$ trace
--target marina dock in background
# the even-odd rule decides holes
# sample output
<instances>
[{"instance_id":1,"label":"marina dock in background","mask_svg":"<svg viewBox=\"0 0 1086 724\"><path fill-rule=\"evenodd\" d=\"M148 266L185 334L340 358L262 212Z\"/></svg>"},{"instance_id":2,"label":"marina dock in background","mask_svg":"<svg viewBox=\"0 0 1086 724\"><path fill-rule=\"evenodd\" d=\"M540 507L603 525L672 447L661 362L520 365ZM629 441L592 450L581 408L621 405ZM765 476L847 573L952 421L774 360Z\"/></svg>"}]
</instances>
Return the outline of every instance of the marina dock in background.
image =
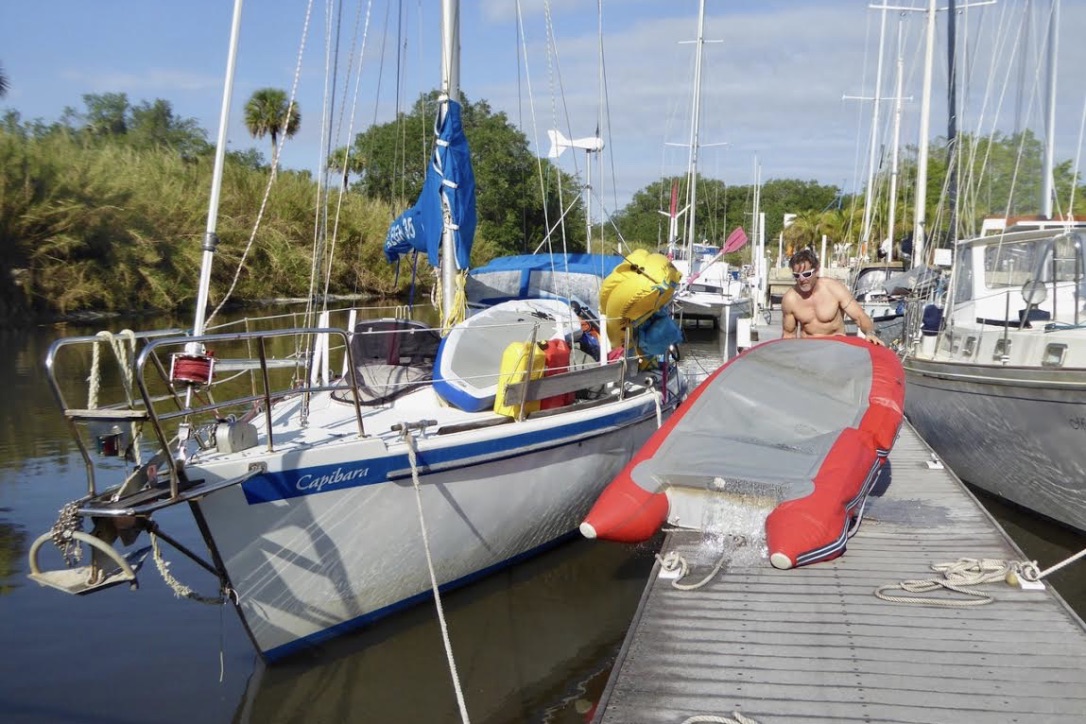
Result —
<instances>
[{"instance_id":1,"label":"marina dock in background","mask_svg":"<svg viewBox=\"0 0 1086 724\"><path fill-rule=\"evenodd\" d=\"M943 579L931 566L966 559L997 562L1026 560L1023 554L952 471L944 467L907 422L868 501L862 524L841 558L802 568L778 571L763 560L750 565L729 564L697 590L679 590L659 561L653 571L594 717L599 724L720 721L737 713L759 724L778 722L1086 722L1086 624L1050 586L1031 590L1000 581L967 587L972 596L944 589L917 595L961 602L955 606L918 605L880 600L874 591L889 585L888 596L910 597L894 583ZM712 568L702 533L671 532L662 547L661 556L675 552L693 564L683 583L703 580ZM995 599L982 606L978 594Z\"/></svg>"}]
</instances>

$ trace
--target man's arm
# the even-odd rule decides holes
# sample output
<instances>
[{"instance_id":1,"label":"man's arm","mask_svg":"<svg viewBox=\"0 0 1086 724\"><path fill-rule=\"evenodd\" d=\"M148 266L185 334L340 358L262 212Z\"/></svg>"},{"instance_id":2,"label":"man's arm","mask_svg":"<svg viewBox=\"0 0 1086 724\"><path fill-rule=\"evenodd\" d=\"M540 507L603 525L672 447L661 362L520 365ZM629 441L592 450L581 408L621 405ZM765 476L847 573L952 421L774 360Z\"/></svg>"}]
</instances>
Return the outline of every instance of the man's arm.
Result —
<instances>
[{"instance_id":1,"label":"man's arm","mask_svg":"<svg viewBox=\"0 0 1086 724\"><path fill-rule=\"evenodd\" d=\"M782 298L781 306L782 314L783 337L795 337L798 325L794 314L793 307L792 290L787 290Z\"/></svg>"},{"instance_id":2,"label":"man's arm","mask_svg":"<svg viewBox=\"0 0 1086 724\"><path fill-rule=\"evenodd\" d=\"M875 325L869 316L851 294L843 284L838 286L838 296L842 311L855 322L860 330L869 341L878 345L883 344L875 332Z\"/></svg>"}]
</instances>

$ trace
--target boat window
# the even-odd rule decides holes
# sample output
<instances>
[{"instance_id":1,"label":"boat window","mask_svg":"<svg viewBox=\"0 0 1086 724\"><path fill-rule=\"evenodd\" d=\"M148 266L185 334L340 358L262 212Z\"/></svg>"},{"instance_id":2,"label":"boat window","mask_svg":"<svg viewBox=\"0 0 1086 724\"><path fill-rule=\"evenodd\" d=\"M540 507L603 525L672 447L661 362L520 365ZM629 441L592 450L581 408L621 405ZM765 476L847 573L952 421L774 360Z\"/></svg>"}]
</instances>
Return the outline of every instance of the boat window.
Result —
<instances>
[{"instance_id":1,"label":"boat window","mask_svg":"<svg viewBox=\"0 0 1086 724\"><path fill-rule=\"evenodd\" d=\"M990 289L995 289L1011 287L1020 288L1034 274L1045 246L1034 241L1026 242L994 244L984 250L985 286Z\"/></svg>"},{"instance_id":2,"label":"boat window","mask_svg":"<svg viewBox=\"0 0 1086 724\"><path fill-rule=\"evenodd\" d=\"M973 336L968 336L964 343L962 352L965 357L971 358L974 354L976 350L976 346L977 338Z\"/></svg>"},{"instance_id":3,"label":"boat window","mask_svg":"<svg viewBox=\"0 0 1086 724\"><path fill-rule=\"evenodd\" d=\"M993 354L993 360L998 362L1000 361L1006 363L1008 360L1013 340L1007 337L996 339Z\"/></svg>"},{"instance_id":4,"label":"boat window","mask_svg":"<svg viewBox=\"0 0 1086 724\"><path fill-rule=\"evenodd\" d=\"M1065 281L1077 281L1082 277L1081 266L1081 254L1076 236L1061 236L1054 239L1052 244L1044 245L1044 256L1038 276L1039 280L1046 283Z\"/></svg>"},{"instance_id":5,"label":"boat window","mask_svg":"<svg viewBox=\"0 0 1086 724\"><path fill-rule=\"evenodd\" d=\"M1067 349L1067 344L1054 343L1046 346L1042 361L1042 366L1053 367L1058 367L1063 365Z\"/></svg>"},{"instance_id":6,"label":"boat window","mask_svg":"<svg viewBox=\"0 0 1086 724\"><path fill-rule=\"evenodd\" d=\"M886 281L890 275L890 270L880 268L862 269L854 284L853 295L858 296L869 293L880 294L885 294L884 286Z\"/></svg>"}]
</instances>

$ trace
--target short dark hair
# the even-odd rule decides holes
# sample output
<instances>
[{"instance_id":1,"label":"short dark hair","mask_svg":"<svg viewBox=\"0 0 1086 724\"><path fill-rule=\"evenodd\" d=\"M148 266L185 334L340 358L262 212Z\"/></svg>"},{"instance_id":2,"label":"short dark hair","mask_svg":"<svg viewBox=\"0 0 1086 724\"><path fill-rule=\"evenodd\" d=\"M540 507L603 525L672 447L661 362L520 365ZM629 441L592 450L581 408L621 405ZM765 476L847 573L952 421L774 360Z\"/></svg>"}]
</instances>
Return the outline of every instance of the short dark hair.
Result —
<instances>
[{"instance_id":1,"label":"short dark hair","mask_svg":"<svg viewBox=\"0 0 1086 724\"><path fill-rule=\"evenodd\" d=\"M819 259L812 249L806 248L795 253L790 259L789 265L792 269L805 262L809 263L812 269L819 269Z\"/></svg>"}]
</instances>

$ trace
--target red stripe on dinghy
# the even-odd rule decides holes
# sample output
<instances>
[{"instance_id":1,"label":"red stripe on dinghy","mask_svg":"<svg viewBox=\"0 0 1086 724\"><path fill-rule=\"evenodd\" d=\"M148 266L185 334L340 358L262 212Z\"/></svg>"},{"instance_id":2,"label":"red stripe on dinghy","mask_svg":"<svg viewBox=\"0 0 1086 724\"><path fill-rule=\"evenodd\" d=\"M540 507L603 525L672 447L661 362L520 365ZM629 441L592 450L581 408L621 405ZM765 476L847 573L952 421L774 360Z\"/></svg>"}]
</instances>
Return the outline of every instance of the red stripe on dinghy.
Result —
<instances>
[{"instance_id":1,"label":"red stripe on dinghy","mask_svg":"<svg viewBox=\"0 0 1086 724\"><path fill-rule=\"evenodd\" d=\"M868 344L871 357L871 370L872 378L868 409L865 413L859 425L860 429L871 433L879 450L887 454L897 437L903 418L905 387L905 377L903 368L895 353L885 347L877 347L861 340L860 344Z\"/></svg>"},{"instance_id":2,"label":"red stripe on dinghy","mask_svg":"<svg viewBox=\"0 0 1086 724\"><path fill-rule=\"evenodd\" d=\"M651 538L665 521L669 510L669 501L663 492L652 493L643 489L624 472L605 489L580 527L581 534L586 537L625 543L638 543Z\"/></svg>"},{"instance_id":3,"label":"red stripe on dinghy","mask_svg":"<svg viewBox=\"0 0 1086 724\"><path fill-rule=\"evenodd\" d=\"M814 492L802 498L786 501L777 506L767 517L765 527L770 561L776 568L793 568L802 560L802 565L835 558L843 553L852 510L861 502L860 493L872 475L877 473L878 456L871 433L853 428L844 428L814 477Z\"/></svg>"},{"instance_id":4,"label":"red stripe on dinghy","mask_svg":"<svg viewBox=\"0 0 1086 724\"><path fill-rule=\"evenodd\" d=\"M665 424L654 433L625 467L604 490L579 528L585 537L627 543L638 543L649 539L656 533L666 520L669 510L669 502L663 490L645 490L632 477L633 470L642 462L653 458L659 448L698 398L724 370L743 355L739 355L715 371L692 392Z\"/></svg>"}]
</instances>

